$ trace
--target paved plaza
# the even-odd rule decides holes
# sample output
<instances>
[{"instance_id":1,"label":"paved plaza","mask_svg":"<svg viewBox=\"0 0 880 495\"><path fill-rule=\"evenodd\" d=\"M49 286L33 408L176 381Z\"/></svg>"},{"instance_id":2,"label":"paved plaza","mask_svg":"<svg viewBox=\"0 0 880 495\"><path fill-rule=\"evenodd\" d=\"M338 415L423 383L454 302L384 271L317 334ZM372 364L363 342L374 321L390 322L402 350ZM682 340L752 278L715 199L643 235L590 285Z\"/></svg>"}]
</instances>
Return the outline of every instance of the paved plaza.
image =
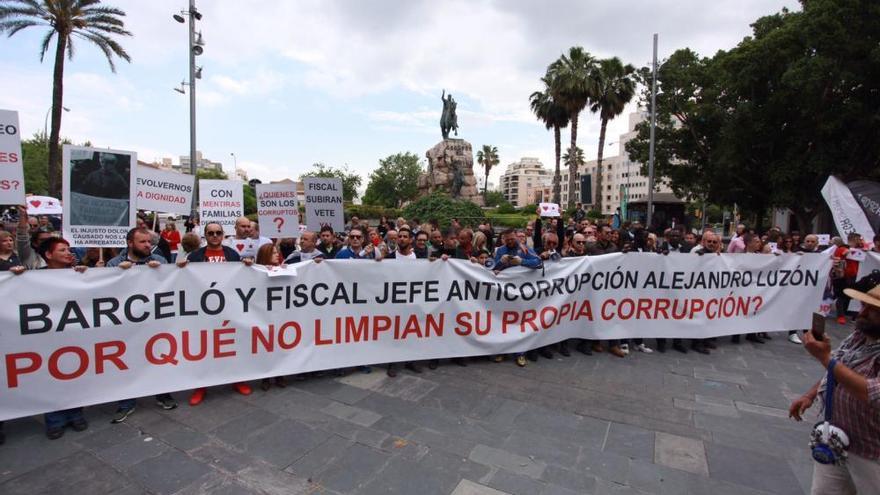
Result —
<instances>
[{"instance_id":1,"label":"paved plaza","mask_svg":"<svg viewBox=\"0 0 880 495\"><path fill-rule=\"evenodd\" d=\"M466 369L446 362L438 370L416 375L406 370L393 380L377 367L374 372L312 378L263 392L257 385L251 397L239 396L228 387L212 388L202 406L189 407L186 393L175 394L183 405L165 413L149 399L140 399L137 412L124 424L109 425L114 405L86 408L91 427L83 434L70 431L59 441L47 441L38 417L7 422L7 444L0 447L0 492L4 494L269 494L561 495L584 494L808 494L812 467L807 442L815 406L808 422L798 424L786 418L790 400L807 390L821 373L820 366L778 332L770 343L731 345L725 337L711 356L670 351L620 359L604 354L537 361L521 369L508 360L499 364L475 358ZM835 343L850 330L828 322Z\"/></svg>"}]
</instances>

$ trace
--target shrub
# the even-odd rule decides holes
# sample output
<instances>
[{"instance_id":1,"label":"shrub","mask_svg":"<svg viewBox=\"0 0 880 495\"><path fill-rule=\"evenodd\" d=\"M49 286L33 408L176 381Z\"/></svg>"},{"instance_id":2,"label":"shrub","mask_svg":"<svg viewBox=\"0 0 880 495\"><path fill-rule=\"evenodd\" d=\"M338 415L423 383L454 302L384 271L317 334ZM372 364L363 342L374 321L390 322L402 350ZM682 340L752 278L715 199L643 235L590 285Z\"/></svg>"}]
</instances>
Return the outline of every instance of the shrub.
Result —
<instances>
[{"instance_id":1,"label":"shrub","mask_svg":"<svg viewBox=\"0 0 880 495\"><path fill-rule=\"evenodd\" d=\"M476 204L465 200L456 200L439 191L430 195L422 197L406 206L403 210L403 215L406 219L419 218L423 223L432 219L437 219L441 228L449 227L452 218L457 218L463 226L475 226L485 219L484 211Z\"/></svg>"},{"instance_id":2,"label":"shrub","mask_svg":"<svg viewBox=\"0 0 880 495\"><path fill-rule=\"evenodd\" d=\"M517 211L516 209L510 202L506 200L500 203L496 211L497 213L506 214L516 213Z\"/></svg>"}]
</instances>

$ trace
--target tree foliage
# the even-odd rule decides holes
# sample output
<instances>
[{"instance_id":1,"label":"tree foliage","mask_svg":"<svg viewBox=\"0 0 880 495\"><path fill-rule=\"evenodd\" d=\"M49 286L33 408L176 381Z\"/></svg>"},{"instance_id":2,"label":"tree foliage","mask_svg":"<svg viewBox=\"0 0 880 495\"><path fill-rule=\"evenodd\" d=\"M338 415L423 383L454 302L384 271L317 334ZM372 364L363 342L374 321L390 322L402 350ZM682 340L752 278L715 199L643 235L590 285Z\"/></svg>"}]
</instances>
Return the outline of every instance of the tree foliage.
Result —
<instances>
[{"instance_id":1,"label":"tree foliage","mask_svg":"<svg viewBox=\"0 0 880 495\"><path fill-rule=\"evenodd\" d=\"M72 60L75 51L74 39L84 40L100 48L110 66L111 71L115 72L114 56L130 62L130 56L112 36L130 36L131 32L125 31L122 18L126 13L119 9L101 4L100 0L1 0L0 5L0 32L11 36L28 27L41 26L49 28L42 39L40 47L40 62L44 58L54 37L56 41L54 57L51 129L49 139L48 170L48 188L51 195L60 198L61 180L60 130L63 104L63 79L65 55Z\"/></svg>"},{"instance_id":2,"label":"tree foliage","mask_svg":"<svg viewBox=\"0 0 880 495\"><path fill-rule=\"evenodd\" d=\"M487 145L483 145L482 149L478 150L476 157L478 162L484 168L484 185L483 189L484 203L487 192L489 176L491 169L499 163L500 163L498 152L498 148L495 146Z\"/></svg>"},{"instance_id":3,"label":"tree foliage","mask_svg":"<svg viewBox=\"0 0 880 495\"><path fill-rule=\"evenodd\" d=\"M561 200L561 173L560 169L561 151L561 129L567 127L570 119L568 111L554 98L550 88L551 81L549 73L542 78L543 90L534 92L530 97L530 107L538 119L544 123L546 128L554 131L555 157L555 164L553 182L553 202L559 204Z\"/></svg>"},{"instance_id":4,"label":"tree foliage","mask_svg":"<svg viewBox=\"0 0 880 495\"><path fill-rule=\"evenodd\" d=\"M357 188L361 186L362 182L362 178L356 173L350 170L348 165L337 167L329 166L319 162L314 164L311 171L305 173L300 176L300 180L307 177L341 178L343 187L343 197L344 201L351 201L358 196Z\"/></svg>"},{"instance_id":5,"label":"tree foliage","mask_svg":"<svg viewBox=\"0 0 880 495\"><path fill-rule=\"evenodd\" d=\"M379 167L370 174L369 181L363 198L364 204L383 206L389 208L396 208L408 201L415 199L418 194L418 178L423 169L418 156L410 152L393 154L379 161Z\"/></svg>"},{"instance_id":6,"label":"tree foliage","mask_svg":"<svg viewBox=\"0 0 880 495\"><path fill-rule=\"evenodd\" d=\"M405 219L419 218L422 222L436 219L442 228L449 227L452 218L457 218L464 226L474 226L485 218L483 211L478 205L466 200L456 200L441 192L437 192L420 198L406 206L403 211Z\"/></svg>"},{"instance_id":7,"label":"tree foliage","mask_svg":"<svg viewBox=\"0 0 880 495\"><path fill-rule=\"evenodd\" d=\"M791 208L803 230L823 205L819 190L829 175L837 175L845 180L880 177L880 17L880 4L871 0L803 0L800 12L784 11L758 19L752 26L753 34L728 51L722 51L707 59L687 49L677 51L659 68L657 108L656 172L669 178L675 192L698 196L707 195L711 202L729 206L735 203L759 217L769 207ZM643 124L627 147L631 160L647 163L648 126Z\"/></svg>"},{"instance_id":8,"label":"tree foliage","mask_svg":"<svg viewBox=\"0 0 880 495\"><path fill-rule=\"evenodd\" d=\"M484 203L486 207L494 207L499 205L506 201L502 192L498 191L488 191L486 194Z\"/></svg>"}]
</instances>

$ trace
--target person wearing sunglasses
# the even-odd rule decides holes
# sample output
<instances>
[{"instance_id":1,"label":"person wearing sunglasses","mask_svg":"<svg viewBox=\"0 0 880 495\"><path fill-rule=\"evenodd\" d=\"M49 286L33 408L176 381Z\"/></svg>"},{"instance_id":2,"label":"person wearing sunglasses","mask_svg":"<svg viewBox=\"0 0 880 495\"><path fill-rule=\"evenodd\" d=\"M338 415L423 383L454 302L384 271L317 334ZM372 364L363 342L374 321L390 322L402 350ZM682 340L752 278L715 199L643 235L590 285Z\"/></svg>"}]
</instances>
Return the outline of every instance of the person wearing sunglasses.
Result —
<instances>
[{"instance_id":1,"label":"person wearing sunglasses","mask_svg":"<svg viewBox=\"0 0 880 495\"><path fill-rule=\"evenodd\" d=\"M177 261L177 266L182 268L191 262L228 263L229 262L242 262L249 267L253 262L253 258L240 258L236 250L223 244L224 232L221 223L211 222L205 225L205 234L206 246L199 248L188 255L187 259ZM197 406L203 401L206 395L206 388L198 388L192 394L189 401L191 406ZM233 385L235 390L242 395L250 395L253 391L247 383L240 382Z\"/></svg>"}]
</instances>

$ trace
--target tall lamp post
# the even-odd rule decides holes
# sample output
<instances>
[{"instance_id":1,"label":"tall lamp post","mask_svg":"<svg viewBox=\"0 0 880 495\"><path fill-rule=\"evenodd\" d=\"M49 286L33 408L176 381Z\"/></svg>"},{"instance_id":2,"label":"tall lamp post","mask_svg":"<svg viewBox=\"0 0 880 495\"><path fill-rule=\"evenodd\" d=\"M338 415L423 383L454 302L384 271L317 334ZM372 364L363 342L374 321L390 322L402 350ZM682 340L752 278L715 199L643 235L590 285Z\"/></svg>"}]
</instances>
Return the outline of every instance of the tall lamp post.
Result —
<instances>
[{"instance_id":1,"label":"tall lamp post","mask_svg":"<svg viewBox=\"0 0 880 495\"><path fill-rule=\"evenodd\" d=\"M188 84L190 93L190 172L195 178L197 165L196 161L196 79L201 77L201 67L197 70L194 58L202 54L204 43L200 32L196 38L195 22L203 17L195 7L195 0L189 0L189 6L187 10L173 16L177 22L182 23L189 21L188 43L187 47L189 55L189 80ZM191 210L191 218L197 214L198 189L198 180L195 180Z\"/></svg>"},{"instance_id":2,"label":"tall lamp post","mask_svg":"<svg viewBox=\"0 0 880 495\"><path fill-rule=\"evenodd\" d=\"M47 147L48 145L48 119L52 109L51 107L47 110L46 115L44 121L44 136L47 141ZM62 106L62 110L65 112L70 112L70 108Z\"/></svg>"},{"instance_id":3,"label":"tall lamp post","mask_svg":"<svg viewBox=\"0 0 880 495\"><path fill-rule=\"evenodd\" d=\"M653 69L651 97L651 110L650 133L648 178L648 182L646 222L646 228L650 229L652 225L653 210L654 174L655 140L656 112L657 63L658 34L653 34L653 60L652 65Z\"/></svg>"},{"instance_id":4,"label":"tall lamp post","mask_svg":"<svg viewBox=\"0 0 880 495\"><path fill-rule=\"evenodd\" d=\"M234 168L233 179L234 181L237 177L237 158L234 152L231 152L230 154L233 159L234 163Z\"/></svg>"}]
</instances>

